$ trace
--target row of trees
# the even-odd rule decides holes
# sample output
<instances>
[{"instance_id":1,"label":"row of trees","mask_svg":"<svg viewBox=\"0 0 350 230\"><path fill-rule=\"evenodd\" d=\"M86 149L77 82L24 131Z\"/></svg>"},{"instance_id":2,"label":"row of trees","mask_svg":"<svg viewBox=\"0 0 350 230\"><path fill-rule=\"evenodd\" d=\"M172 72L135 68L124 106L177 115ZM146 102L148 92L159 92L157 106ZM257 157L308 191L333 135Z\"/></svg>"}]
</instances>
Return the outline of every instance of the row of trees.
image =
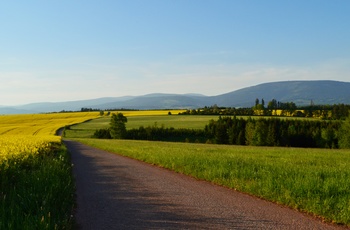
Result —
<instances>
[{"instance_id":1,"label":"row of trees","mask_svg":"<svg viewBox=\"0 0 350 230\"><path fill-rule=\"evenodd\" d=\"M281 119L271 118L267 119L263 118L259 119L240 119L228 117L220 117L218 121L211 120L209 124L205 128L206 132L211 136L214 143L221 144L234 144L241 145L264 146L279 146L302 147L334 148L338 148L338 132L341 123L332 121L319 121L303 120Z\"/></svg>"},{"instance_id":2,"label":"row of trees","mask_svg":"<svg viewBox=\"0 0 350 230\"><path fill-rule=\"evenodd\" d=\"M256 99L255 105L251 108L241 108L223 107L219 107L216 105L210 107L206 107L198 109L187 110L179 115L206 115L239 116L254 116L258 115L267 116L283 116L306 117L313 117L320 118L326 120L342 120L346 119L349 115L350 105L341 104L329 105L313 105L297 107L295 103L291 102L282 103L274 99L268 102L266 107L263 98L262 100Z\"/></svg>"},{"instance_id":3,"label":"row of trees","mask_svg":"<svg viewBox=\"0 0 350 230\"><path fill-rule=\"evenodd\" d=\"M196 109L188 110L178 114L181 115L225 115L229 116L230 115L235 116L233 115L242 116L254 116L254 110L251 108L243 108L223 107L219 107L216 105L213 106Z\"/></svg>"},{"instance_id":4,"label":"row of trees","mask_svg":"<svg viewBox=\"0 0 350 230\"><path fill-rule=\"evenodd\" d=\"M268 102L267 107L265 107L265 103L264 99L261 100L261 104L260 101L258 98L255 101L255 106L252 108L257 109L268 109L272 110L275 109L290 110L292 111L297 109L298 108L294 102L285 102L285 103L275 100L277 99L272 99L272 100Z\"/></svg>"},{"instance_id":5,"label":"row of trees","mask_svg":"<svg viewBox=\"0 0 350 230\"><path fill-rule=\"evenodd\" d=\"M205 143L260 146L279 146L302 147L333 148L350 148L350 117L345 122L335 121L323 121L303 120L281 119L273 118L247 119L232 117L221 117L217 120L211 120L207 126L202 130L165 128L156 126L150 127L141 127L137 129L126 130L126 126L127 118L120 113L113 114L111 119L110 128L97 130L94 135L97 138L108 138L165 141L180 141Z\"/></svg>"}]
</instances>

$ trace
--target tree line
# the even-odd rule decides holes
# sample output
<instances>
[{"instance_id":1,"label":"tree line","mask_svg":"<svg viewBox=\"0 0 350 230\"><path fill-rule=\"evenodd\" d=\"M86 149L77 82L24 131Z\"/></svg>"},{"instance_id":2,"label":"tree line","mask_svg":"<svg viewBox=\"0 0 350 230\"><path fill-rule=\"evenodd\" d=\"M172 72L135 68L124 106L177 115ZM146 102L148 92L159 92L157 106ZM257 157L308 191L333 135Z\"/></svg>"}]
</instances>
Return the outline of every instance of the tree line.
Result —
<instances>
[{"instance_id":1,"label":"tree line","mask_svg":"<svg viewBox=\"0 0 350 230\"><path fill-rule=\"evenodd\" d=\"M206 125L205 130L212 139L213 143L220 144L246 145L255 146L272 146L293 147L324 148L339 148L338 131L341 126L341 122L331 121L321 121L303 120L287 119L269 118L249 119L226 117L220 117L217 121L211 120L208 125Z\"/></svg>"},{"instance_id":2,"label":"tree line","mask_svg":"<svg viewBox=\"0 0 350 230\"><path fill-rule=\"evenodd\" d=\"M142 126L136 129L126 130L126 126L127 118L121 113L112 115L109 129L100 129L95 131L94 138L106 138L161 141L170 141L223 144L236 145L261 146L303 147L314 148L350 148L350 116L345 122L339 121L305 120L270 118L259 118L255 119L251 118L246 119L228 116L221 117L217 120L210 120L203 130L185 129L165 128L164 126L158 127L157 125L146 127Z\"/></svg>"},{"instance_id":3,"label":"tree line","mask_svg":"<svg viewBox=\"0 0 350 230\"><path fill-rule=\"evenodd\" d=\"M244 108L222 107L215 105L208 107L207 106L203 108L187 110L184 112L178 114L181 115L208 115L247 116L276 116L309 117L320 118L326 120L345 120L349 116L350 106L345 104L323 105L315 105L312 103L307 106L298 106L293 102L281 102L274 99L270 101L266 104L264 100L256 99L254 107L248 108Z\"/></svg>"}]
</instances>

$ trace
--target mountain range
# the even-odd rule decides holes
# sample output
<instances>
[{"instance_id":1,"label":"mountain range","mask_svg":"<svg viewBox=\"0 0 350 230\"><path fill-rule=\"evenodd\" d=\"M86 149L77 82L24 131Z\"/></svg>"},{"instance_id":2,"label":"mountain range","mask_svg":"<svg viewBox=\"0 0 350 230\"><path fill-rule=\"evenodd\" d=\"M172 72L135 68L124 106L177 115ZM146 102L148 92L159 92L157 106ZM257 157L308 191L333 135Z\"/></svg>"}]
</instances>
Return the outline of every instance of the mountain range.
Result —
<instances>
[{"instance_id":1,"label":"mountain range","mask_svg":"<svg viewBox=\"0 0 350 230\"><path fill-rule=\"evenodd\" d=\"M317 105L334 104L350 104L350 82L344 82L325 80L319 81L286 81L266 83L253 86L215 96L208 96L197 94L164 94L158 93L139 96L109 97L87 100L59 102L51 102L35 103L18 106L0 106L0 114L42 113L45 112L74 111L79 111L83 108L88 108L105 110L120 109L137 109L141 110L156 109L191 109L215 105L226 107L252 107L255 103L256 98L263 99L267 102L273 99L283 102L293 102L300 106L303 105L308 105L312 102Z\"/></svg>"}]
</instances>

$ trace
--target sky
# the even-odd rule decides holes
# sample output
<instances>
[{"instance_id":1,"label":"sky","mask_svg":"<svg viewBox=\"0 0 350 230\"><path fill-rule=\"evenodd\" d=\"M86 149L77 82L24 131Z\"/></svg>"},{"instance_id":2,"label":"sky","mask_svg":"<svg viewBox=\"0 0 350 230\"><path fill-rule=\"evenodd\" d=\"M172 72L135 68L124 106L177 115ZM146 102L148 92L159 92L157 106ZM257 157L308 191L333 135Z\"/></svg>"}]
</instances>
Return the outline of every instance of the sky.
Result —
<instances>
[{"instance_id":1,"label":"sky","mask_svg":"<svg viewBox=\"0 0 350 230\"><path fill-rule=\"evenodd\" d=\"M267 82L303 80L325 80L350 81L350 0L295 0L291 1L271 0L97 0L50 0L0 1L0 106L18 105L36 102L56 102L131 95L135 96L153 93L196 93L212 96Z\"/></svg>"}]
</instances>

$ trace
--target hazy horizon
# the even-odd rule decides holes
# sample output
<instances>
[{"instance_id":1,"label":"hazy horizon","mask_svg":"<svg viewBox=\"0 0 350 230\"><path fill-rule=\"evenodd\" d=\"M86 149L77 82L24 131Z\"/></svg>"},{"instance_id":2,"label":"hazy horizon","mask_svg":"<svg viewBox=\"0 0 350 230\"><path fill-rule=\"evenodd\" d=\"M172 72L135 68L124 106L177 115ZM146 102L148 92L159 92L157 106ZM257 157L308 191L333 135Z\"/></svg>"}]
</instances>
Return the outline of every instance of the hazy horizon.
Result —
<instances>
[{"instance_id":1,"label":"hazy horizon","mask_svg":"<svg viewBox=\"0 0 350 230\"><path fill-rule=\"evenodd\" d=\"M319 0L285 2L276 0L254 1L218 0L180 0L176 1L164 0L138 0L120 1L116 0L88 1L69 1L49 2L40 0L28 1L0 2L0 24L3 32L0 38L0 105L7 106L41 102L53 102L72 101L108 97L134 96L155 93L171 93L178 94L195 93L211 96L227 93L247 87L269 82L303 80L331 80L348 82L350 78L350 30L350 2Z\"/></svg>"},{"instance_id":2,"label":"hazy horizon","mask_svg":"<svg viewBox=\"0 0 350 230\"><path fill-rule=\"evenodd\" d=\"M116 99L116 98L120 99L125 98L127 99L137 97L141 97L151 95L168 95L166 94L175 95L194 95L207 97L214 96L218 96L237 91L247 89L251 87L253 87L266 84L270 84L286 82L292 82L305 81L305 82L309 81L313 82L314 81L327 81L346 83L350 83L350 81L344 81L324 80L294 80L290 81L285 81L267 82L256 85L253 85L234 90L227 92L223 92L219 94L213 95L208 95L192 92L194 93L178 93L180 94L172 93L165 93L155 92L147 94L135 95L126 95L111 97L100 97L88 98L77 100L70 100L70 99L62 101L39 101L22 104L10 105L0 105L0 107L10 107L8 108L15 107L19 107L31 104L60 103L74 102L85 101L92 101L101 99L110 98Z\"/></svg>"}]
</instances>

